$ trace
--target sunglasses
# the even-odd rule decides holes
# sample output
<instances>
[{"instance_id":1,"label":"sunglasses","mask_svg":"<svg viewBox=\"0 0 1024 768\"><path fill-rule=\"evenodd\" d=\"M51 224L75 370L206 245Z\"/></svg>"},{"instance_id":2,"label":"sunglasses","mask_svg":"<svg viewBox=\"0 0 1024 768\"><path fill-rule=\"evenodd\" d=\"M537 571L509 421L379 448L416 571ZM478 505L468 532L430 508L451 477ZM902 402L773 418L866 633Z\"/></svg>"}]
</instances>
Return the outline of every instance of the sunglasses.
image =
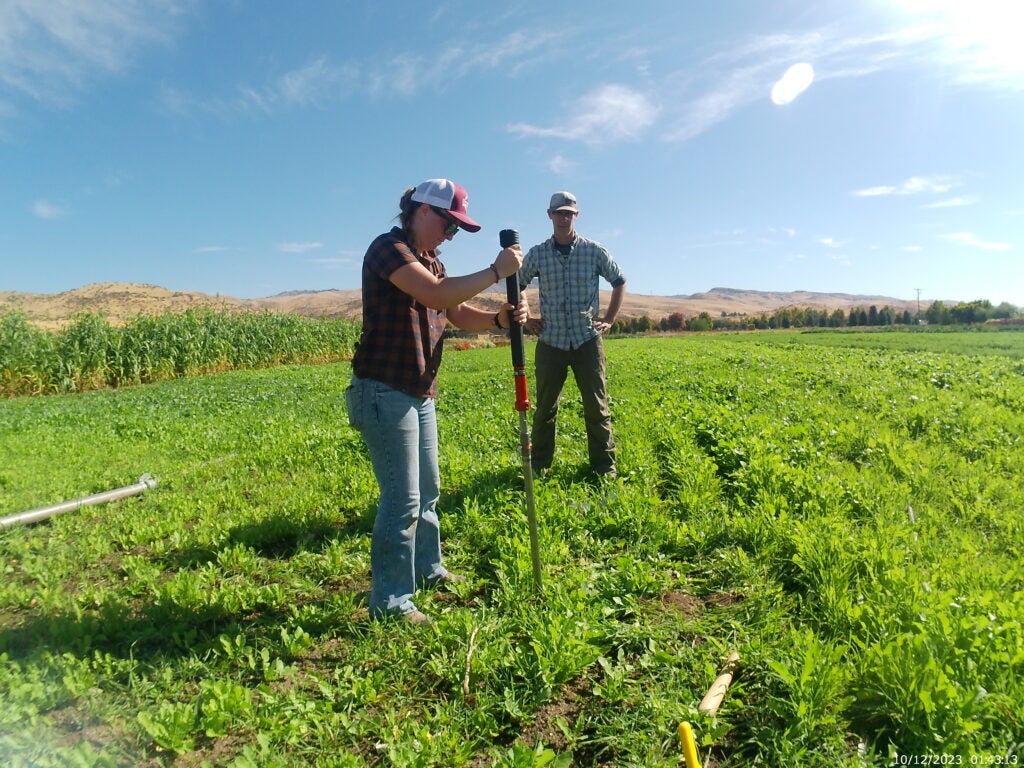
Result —
<instances>
[{"instance_id":1,"label":"sunglasses","mask_svg":"<svg viewBox=\"0 0 1024 768\"><path fill-rule=\"evenodd\" d=\"M458 231L460 227L459 222L447 215L440 209L434 206L431 206L431 210L445 221L449 222L444 231L444 236L449 237L454 236Z\"/></svg>"}]
</instances>

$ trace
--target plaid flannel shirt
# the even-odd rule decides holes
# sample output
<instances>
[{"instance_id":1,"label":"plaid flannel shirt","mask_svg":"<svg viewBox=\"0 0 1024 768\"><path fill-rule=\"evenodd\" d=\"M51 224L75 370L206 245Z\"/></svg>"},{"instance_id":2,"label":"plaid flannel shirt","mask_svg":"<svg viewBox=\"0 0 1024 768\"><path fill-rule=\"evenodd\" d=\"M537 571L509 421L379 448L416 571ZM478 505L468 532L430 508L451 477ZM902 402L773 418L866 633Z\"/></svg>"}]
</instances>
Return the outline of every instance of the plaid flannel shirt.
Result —
<instances>
[{"instance_id":1,"label":"plaid flannel shirt","mask_svg":"<svg viewBox=\"0 0 1024 768\"><path fill-rule=\"evenodd\" d=\"M371 378L415 397L437 397L437 376L443 354L443 337L447 320L445 311L426 307L390 282L390 275L403 266L418 261L434 275L441 277L446 275L444 266L438 258L439 251L433 251L419 258L406 241L400 227L394 227L390 232L378 236L370 245L365 255L362 268L362 331L352 362L354 374L361 378Z\"/></svg>"},{"instance_id":2,"label":"plaid flannel shirt","mask_svg":"<svg viewBox=\"0 0 1024 768\"><path fill-rule=\"evenodd\" d=\"M565 350L578 348L599 335L593 324L598 318L600 306L599 278L603 277L614 288L624 284L626 280L619 266L602 244L577 235L567 255L563 255L558 249L553 236L544 242L530 248L525 257L519 274L521 285L525 287L539 275L540 311L544 327L538 339L551 346Z\"/></svg>"}]
</instances>

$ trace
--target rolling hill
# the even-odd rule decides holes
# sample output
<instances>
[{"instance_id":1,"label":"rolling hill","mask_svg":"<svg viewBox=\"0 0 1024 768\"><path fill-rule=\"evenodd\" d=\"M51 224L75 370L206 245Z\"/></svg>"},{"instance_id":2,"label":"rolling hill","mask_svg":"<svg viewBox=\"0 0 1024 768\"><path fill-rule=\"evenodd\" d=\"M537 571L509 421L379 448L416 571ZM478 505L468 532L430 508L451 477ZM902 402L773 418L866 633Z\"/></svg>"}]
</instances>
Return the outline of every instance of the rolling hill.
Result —
<instances>
[{"instance_id":1,"label":"rolling hill","mask_svg":"<svg viewBox=\"0 0 1024 768\"><path fill-rule=\"evenodd\" d=\"M116 325L135 315L182 311L203 307L240 311L269 311L314 316L359 318L361 313L361 295L359 290L291 291L264 298L242 299L193 291L173 291L157 286L132 283L97 283L61 293L46 294L0 291L0 310L19 309L33 324L47 328L59 328L79 312L99 313ZM653 296L627 293L619 315L620 319L643 316L658 320L678 311L688 318L705 312L711 315L755 316L789 307L848 310L854 307L889 306L899 311L917 309L916 302L887 297L801 291L769 292L724 288L714 288L706 292L677 296ZM476 298L473 303L484 308L497 308L504 300L504 291L495 287ZM528 289L527 295L537 309L536 289ZM602 305L606 306L611 293L602 290Z\"/></svg>"}]
</instances>

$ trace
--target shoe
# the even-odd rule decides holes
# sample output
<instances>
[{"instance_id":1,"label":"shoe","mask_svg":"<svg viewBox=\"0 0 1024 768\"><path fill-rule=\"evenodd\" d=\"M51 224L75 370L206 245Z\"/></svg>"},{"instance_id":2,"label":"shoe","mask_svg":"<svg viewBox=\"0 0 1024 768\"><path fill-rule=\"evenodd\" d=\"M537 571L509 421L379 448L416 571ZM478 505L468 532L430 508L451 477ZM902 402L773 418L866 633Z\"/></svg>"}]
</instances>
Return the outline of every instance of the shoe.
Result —
<instances>
[{"instance_id":1,"label":"shoe","mask_svg":"<svg viewBox=\"0 0 1024 768\"><path fill-rule=\"evenodd\" d=\"M610 480L614 480L618 478L618 474L617 470L614 466L609 469L604 471L597 471L598 477Z\"/></svg>"},{"instance_id":2,"label":"shoe","mask_svg":"<svg viewBox=\"0 0 1024 768\"><path fill-rule=\"evenodd\" d=\"M424 581L422 585L426 588L437 588L446 585L465 583L468 579L463 575L445 571L440 576Z\"/></svg>"},{"instance_id":3,"label":"shoe","mask_svg":"<svg viewBox=\"0 0 1024 768\"><path fill-rule=\"evenodd\" d=\"M424 625L424 626L432 624L432 620L429 616L415 609L401 615L401 620L406 623L412 625Z\"/></svg>"}]
</instances>

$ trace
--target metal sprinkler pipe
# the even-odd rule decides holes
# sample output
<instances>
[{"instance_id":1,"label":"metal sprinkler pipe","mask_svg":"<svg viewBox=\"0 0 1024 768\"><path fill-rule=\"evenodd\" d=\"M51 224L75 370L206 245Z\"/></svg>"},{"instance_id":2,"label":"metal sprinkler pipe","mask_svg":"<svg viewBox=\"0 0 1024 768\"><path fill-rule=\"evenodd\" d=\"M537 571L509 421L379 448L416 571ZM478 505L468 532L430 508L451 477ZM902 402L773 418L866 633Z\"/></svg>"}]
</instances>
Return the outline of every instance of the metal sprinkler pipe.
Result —
<instances>
[{"instance_id":1,"label":"metal sprinkler pipe","mask_svg":"<svg viewBox=\"0 0 1024 768\"><path fill-rule=\"evenodd\" d=\"M127 486L107 491L45 507L38 508L0 518L0 528L4 528L19 524L28 524L41 521L55 515L77 510L84 506L95 505L118 500L126 497L138 495L149 489L156 488L157 480L147 473L141 476L137 483Z\"/></svg>"}]
</instances>

